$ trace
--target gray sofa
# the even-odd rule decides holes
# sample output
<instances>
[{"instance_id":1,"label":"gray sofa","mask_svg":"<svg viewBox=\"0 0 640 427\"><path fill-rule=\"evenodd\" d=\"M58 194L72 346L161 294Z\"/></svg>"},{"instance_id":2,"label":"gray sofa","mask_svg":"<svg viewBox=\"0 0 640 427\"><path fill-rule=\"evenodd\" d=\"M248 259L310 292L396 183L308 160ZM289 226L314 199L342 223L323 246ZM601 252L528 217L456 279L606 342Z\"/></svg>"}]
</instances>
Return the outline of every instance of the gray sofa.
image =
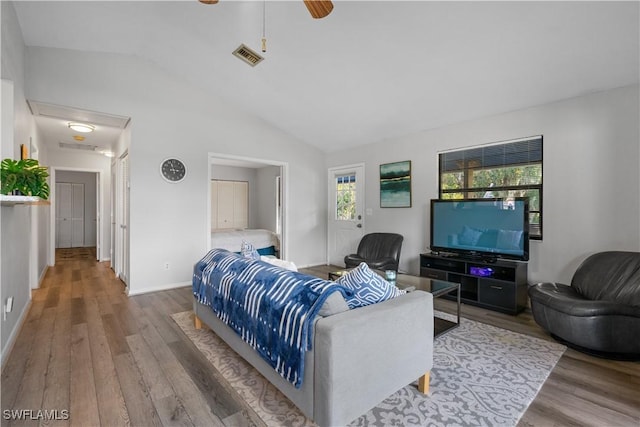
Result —
<instances>
[{"instance_id":1,"label":"gray sofa","mask_svg":"<svg viewBox=\"0 0 640 427\"><path fill-rule=\"evenodd\" d=\"M432 368L433 334L433 300L431 294L421 291L414 291L377 304L346 311L326 317L317 316L314 323L313 350L306 352L304 379L301 388L296 388L282 377L230 328L219 319L210 308L194 300L194 312L196 316L196 328L203 322L295 404L305 415L321 426L344 426L369 410L398 390L420 378L419 387L423 392L428 392L429 372Z\"/></svg>"}]
</instances>

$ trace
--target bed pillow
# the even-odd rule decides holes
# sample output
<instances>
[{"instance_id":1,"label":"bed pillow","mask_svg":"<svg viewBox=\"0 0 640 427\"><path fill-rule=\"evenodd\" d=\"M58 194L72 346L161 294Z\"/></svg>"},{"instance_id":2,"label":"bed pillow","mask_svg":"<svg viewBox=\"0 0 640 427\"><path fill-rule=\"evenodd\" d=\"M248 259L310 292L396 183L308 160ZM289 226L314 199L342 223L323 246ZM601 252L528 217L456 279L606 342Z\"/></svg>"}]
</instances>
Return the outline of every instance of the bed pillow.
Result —
<instances>
[{"instance_id":1,"label":"bed pillow","mask_svg":"<svg viewBox=\"0 0 640 427\"><path fill-rule=\"evenodd\" d=\"M244 240L243 239L241 246L241 252L242 256L252 259L260 259L260 255L251 243Z\"/></svg>"},{"instance_id":2,"label":"bed pillow","mask_svg":"<svg viewBox=\"0 0 640 427\"><path fill-rule=\"evenodd\" d=\"M335 281L354 293L350 296L346 297L346 302L350 309L362 307L384 301L406 293L407 292L399 289L371 270L366 263L363 262L357 267Z\"/></svg>"},{"instance_id":3,"label":"bed pillow","mask_svg":"<svg viewBox=\"0 0 640 427\"><path fill-rule=\"evenodd\" d=\"M298 271L296 266L294 262L279 259L273 256L260 256L260 259L264 262L274 265L287 270L294 271Z\"/></svg>"}]
</instances>

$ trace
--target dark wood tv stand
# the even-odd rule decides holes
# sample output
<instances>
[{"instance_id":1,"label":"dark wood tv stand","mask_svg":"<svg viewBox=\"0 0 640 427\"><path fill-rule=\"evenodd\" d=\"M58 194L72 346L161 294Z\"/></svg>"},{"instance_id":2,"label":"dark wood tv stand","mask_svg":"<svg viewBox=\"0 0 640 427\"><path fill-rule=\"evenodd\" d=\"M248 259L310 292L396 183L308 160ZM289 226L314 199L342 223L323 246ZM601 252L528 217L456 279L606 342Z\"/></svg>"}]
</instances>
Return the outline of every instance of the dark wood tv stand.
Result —
<instances>
[{"instance_id":1,"label":"dark wood tv stand","mask_svg":"<svg viewBox=\"0 0 640 427\"><path fill-rule=\"evenodd\" d=\"M454 256L429 253L422 253L420 257L420 276L451 282L460 283L461 302L515 315L525 309L527 305L527 263L503 260L488 260L469 258L459 258ZM448 299L457 300L456 292L442 297Z\"/></svg>"}]
</instances>

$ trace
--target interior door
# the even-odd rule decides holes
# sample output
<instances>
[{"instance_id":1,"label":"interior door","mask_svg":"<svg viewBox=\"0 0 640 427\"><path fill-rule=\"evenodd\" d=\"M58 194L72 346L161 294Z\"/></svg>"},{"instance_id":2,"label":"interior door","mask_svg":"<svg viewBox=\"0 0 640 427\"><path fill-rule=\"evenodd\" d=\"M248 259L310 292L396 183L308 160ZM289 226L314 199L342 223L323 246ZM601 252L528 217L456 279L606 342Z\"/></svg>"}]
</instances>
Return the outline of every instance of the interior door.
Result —
<instances>
[{"instance_id":1,"label":"interior door","mask_svg":"<svg viewBox=\"0 0 640 427\"><path fill-rule=\"evenodd\" d=\"M123 203L122 226L123 237L122 240L123 245L122 258L122 269L120 278L124 283L128 285L129 265L129 239L130 235L129 224L129 212L130 190L129 168L128 155L122 159L123 183Z\"/></svg>"},{"instance_id":2,"label":"interior door","mask_svg":"<svg viewBox=\"0 0 640 427\"><path fill-rule=\"evenodd\" d=\"M328 208L328 262L333 265L344 266L344 257L351 253L355 253L359 242L364 234L364 215L363 217L365 187L364 182L364 165L355 165L329 169L328 176L329 183Z\"/></svg>"},{"instance_id":3,"label":"interior door","mask_svg":"<svg viewBox=\"0 0 640 427\"><path fill-rule=\"evenodd\" d=\"M56 248L63 248L80 247L84 246L84 184L76 183L56 183Z\"/></svg>"}]
</instances>

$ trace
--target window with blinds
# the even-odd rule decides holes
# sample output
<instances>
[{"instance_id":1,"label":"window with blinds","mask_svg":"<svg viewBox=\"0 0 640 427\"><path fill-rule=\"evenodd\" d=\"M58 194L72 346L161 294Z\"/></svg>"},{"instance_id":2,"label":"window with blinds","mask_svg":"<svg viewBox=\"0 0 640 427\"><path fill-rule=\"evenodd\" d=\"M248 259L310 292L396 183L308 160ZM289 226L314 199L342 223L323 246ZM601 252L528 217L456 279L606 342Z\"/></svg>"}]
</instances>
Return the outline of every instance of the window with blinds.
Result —
<instances>
[{"instance_id":1,"label":"window with blinds","mask_svg":"<svg viewBox=\"0 0 640 427\"><path fill-rule=\"evenodd\" d=\"M530 213L530 238L542 240L542 158L543 137L540 135L506 142L440 153L439 158L439 194L441 199L475 198L501 198L528 197Z\"/></svg>"}]
</instances>

